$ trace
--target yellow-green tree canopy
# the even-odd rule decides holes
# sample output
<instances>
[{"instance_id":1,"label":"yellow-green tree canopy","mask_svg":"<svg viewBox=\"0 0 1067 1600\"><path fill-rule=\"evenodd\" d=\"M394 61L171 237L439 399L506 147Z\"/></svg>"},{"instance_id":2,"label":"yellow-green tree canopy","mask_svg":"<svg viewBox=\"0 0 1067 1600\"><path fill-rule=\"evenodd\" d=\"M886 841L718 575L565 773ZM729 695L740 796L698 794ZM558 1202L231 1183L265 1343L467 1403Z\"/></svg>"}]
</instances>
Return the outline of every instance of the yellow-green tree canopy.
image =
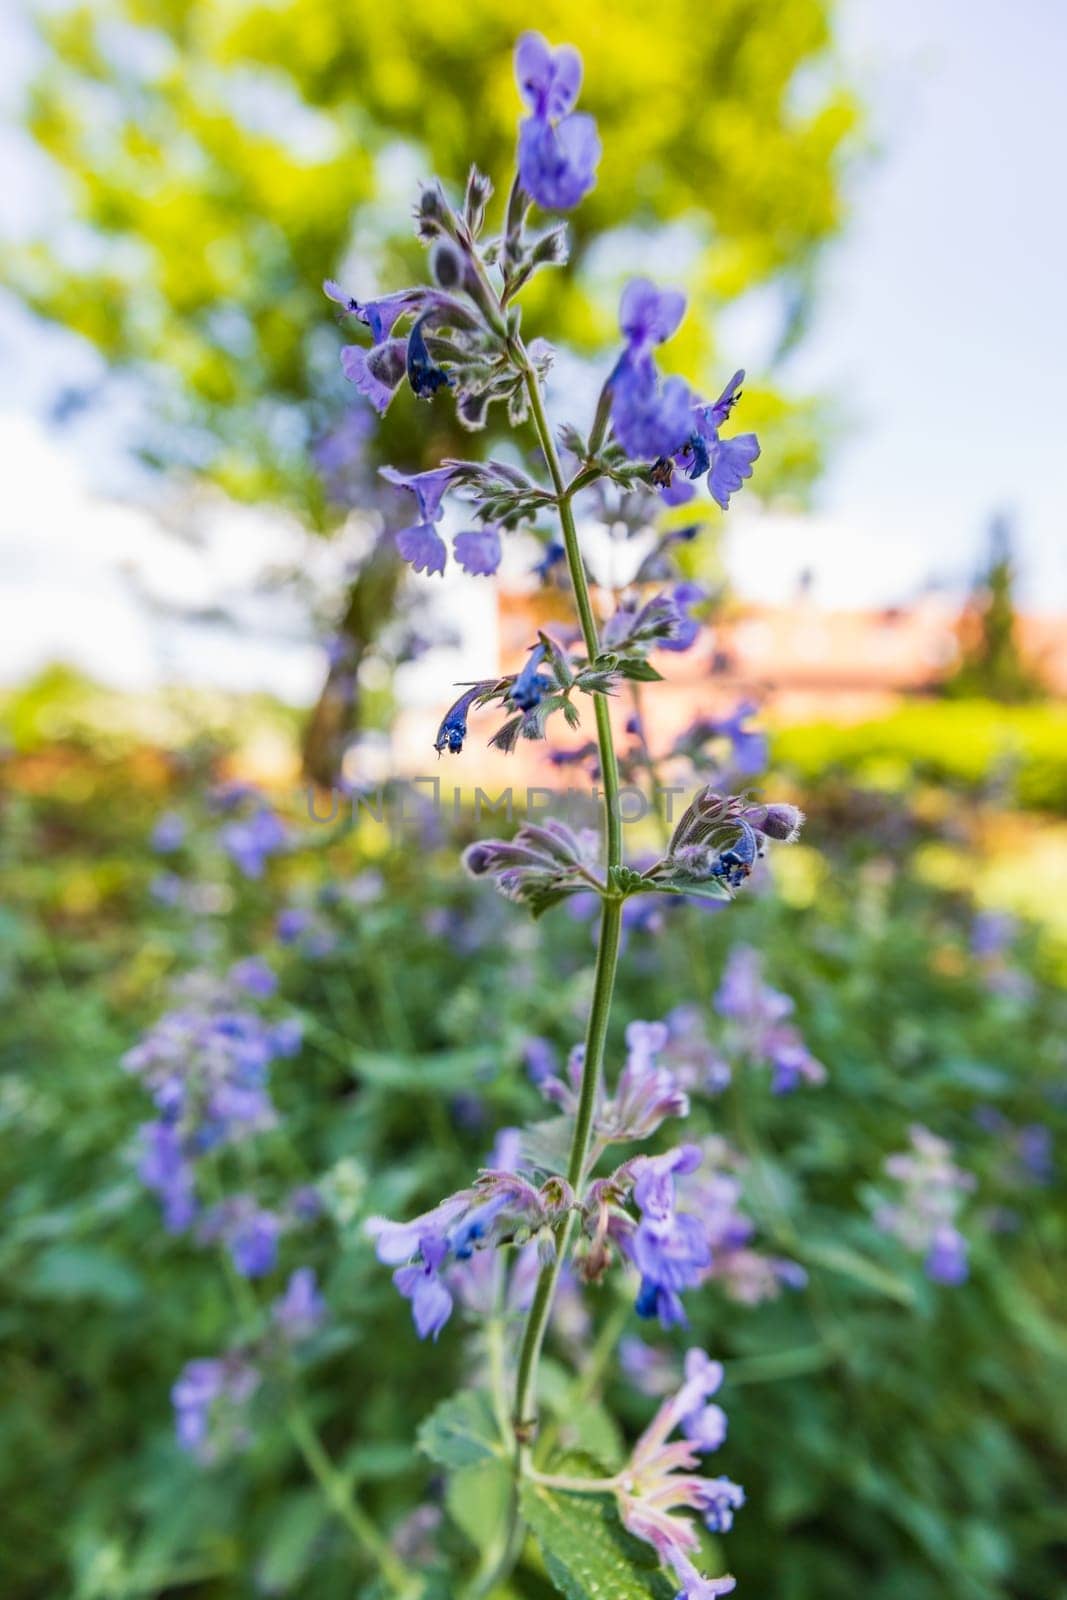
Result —
<instances>
[{"instance_id":1,"label":"yellow-green tree canopy","mask_svg":"<svg viewBox=\"0 0 1067 1600\"><path fill-rule=\"evenodd\" d=\"M586 61L582 104L599 122L605 148L597 187L573 218L573 256L566 274L541 274L525 313L534 332L543 295L562 295L553 324L591 352L613 337L617 289L635 261L676 282L681 259L692 308L671 357L688 376L711 386L719 376L715 314L754 286L777 285L794 311L805 299L814 257L841 220L841 171L857 120L855 101L834 75L828 0L709 0L709 4L592 0L578 8L553 0L522 9L497 0L97 0L41 13L46 55L26 112L32 133L69 180L70 223L12 253L13 279L31 308L89 338L115 366L138 369L150 379L156 414L167 418L152 444L161 463L192 458L232 493L281 500L313 516L319 507L307 447L318 409L341 403L336 337L320 287L325 274L361 273L360 289L395 285L423 269L409 223L414 178L433 172L458 189L472 160L503 183L510 168L520 107L509 60L516 35L527 25L578 45ZM780 481L802 479L816 461L803 406L787 404L757 372L745 421L762 429ZM408 409L388 418L386 446L417 448ZM593 235L626 226L617 250L589 248ZM650 231L670 223L669 248L649 246Z\"/></svg>"}]
</instances>

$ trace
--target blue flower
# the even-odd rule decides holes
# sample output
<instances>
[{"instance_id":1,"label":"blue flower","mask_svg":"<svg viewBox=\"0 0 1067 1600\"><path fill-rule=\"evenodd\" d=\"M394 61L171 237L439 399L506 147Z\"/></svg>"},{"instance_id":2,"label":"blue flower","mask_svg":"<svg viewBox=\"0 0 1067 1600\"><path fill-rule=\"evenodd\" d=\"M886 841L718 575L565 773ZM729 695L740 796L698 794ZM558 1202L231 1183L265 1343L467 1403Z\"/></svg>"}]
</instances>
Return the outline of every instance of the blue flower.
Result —
<instances>
[{"instance_id":1,"label":"blue flower","mask_svg":"<svg viewBox=\"0 0 1067 1600\"><path fill-rule=\"evenodd\" d=\"M270 999L277 990L277 977L270 967L257 957L250 957L235 964L229 971L228 980L257 999Z\"/></svg>"},{"instance_id":2,"label":"blue flower","mask_svg":"<svg viewBox=\"0 0 1067 1600\"><path fill-rule=\"evenodd\" d=\"M705 1526L713 1533L728 1533L733 1525L735 1511L745 1504L745 1496L742 1487L725 1477L702 1481L702 1494L697 1506L704 1514Z\"/></svg>"},{"instance_id":3,"label":"blue flower","mask_svg":"<svg viewBox=\"0 0 1067 1600\"><path fill-rule=\"evenodd\" d=\"M490 527L460 532L453 538L453 552L462 569L472 575L488 576L494 574L500 565L502 551L499 533L495 527Z\"/></svg>"},{"instance_id":4,"label":"blue flower","mask_svg":"<svg viewBox=\"0 0 1067 1600\"><path fill-rule=\"evenodd\" d=\"M538 576L542 583L546 584L550 582L555 571L566 559L566 553L565 546L557 541L550 541L546 547L542 560L534 566L531 570L534 575Z\"/></svg>"},{"instance_id":5,"label":"blue flower","mask_svg":"<svg viewBox=\"0 0 1067 1600\"><path fill-rule=\"evenodd\" d=\"M179 1446L205 1462L213 1461L227 1445L231 1448L244 1448L251 1440L241 1423L242 1413L260 1381L259 1371L242 1357L237 1355L219 1359L197 1359L186 1364L171 1390Z\"/></svg>"},{"instance_id":6,"label":"blue flower","mask_svg":"<svg viewBox=\"0 0 1067 1600\"><path fill-rule=\"evenodd\" d=\"M544 646L539 644L531 649L528 659L521 671L516 677L509 692L509 700L519 710L527 712L539 705L545 693L552 688L551 680L537 670L545 654Z\"/></svg>"},{"instance_id":7,"label":"blue flower","mask_svg":"<svg viewBox=\"0 0 1067 1600\"><path fill-rule=\"evenodd\" d=\"M294 1343L313 1334L326 1316L326 1306L317 1286L316 1274L311 1267L300 1267L291 1274L285 1293L274 1302L271 1309L274 1322L278 1326L287 1342Z\"/></svg>"},{"instance_id":8,"label":"blue flower","mask_svg":"<svg viewBox=\"0 0 1067 1600\"><path fill-rule=\"evenodd\" d=\"M234 1265L241 1275L250 1279L267 1275L275 1267L280 1228L278 1219L272 1212L256 1209L239 1212L234 1223L227 1228L227 1242Z\"/></svg>"},{"instance_id":9,"label":"blue flower","mask_svg":"<svg viewBox=\"0 0 1067 1600\"><path fill-rule=\"evenodd\" d=\"M673 652L684 652L689 650L698 638L701 625L699 620L690 614L689 608L708 599L708 592L701 584L686 582L675 586L671 592L671 598L678 611L680 619L672 636L658 641L658 648Z\"/></svg>"},{"instance_id":10,"label":"blue flower","mask_svg":"<svg viewBox=\"0 0 1067 1600\"><path fill-rule=\"evenodd\" d=\"M710 453L711 461L707 479L711 496L725 512L728 508L731 495L741 489L745 481L751 478L753 465L760 455L760 447L755 433L747 433L724 440L720 439L712 448Z\"/></svg>"},{"instance_id":11,"label":"blue flower","mask_svg":"<svg viewBox=\"0 0 1067 1600\"><path fill-rule=\"evenodd\" d=\"M141 1157L138 1167L138 1175L145 1186L157 1194L163 1206L164 1224L169 1233L183 1232L194 1220L197 1210L192 1166L186 1160L179 1131L172 1123L162 1120L145 1124L140 1128Z\"/></svg>"},{"instance_id":12,"label":"blue flower","mask_svg":"<svg viewBox=\"0 0 1067 1600\"><path fill-rule=\"evenodd\" d=\"M639 278L629 281L621 295L619 316L620 326L631 355L645 354L671 337L681 323L686 307L685 294L676 290L660 290L649 279Z\"/></svg>"},{"instance_id":13,"label":"blue flower","mask_svg":"<svg viewBox=\"0 0 1067 1600\"><path fill-rule=\"evenodd\" d=\"M171 853L181 848L186 838L186 826L182 816L170 811L160 818L154 827L151 837L151 848L158 853Z\"/></svg>"},{"instance_id":14,"label":"blue flower","mask_svg":"<svg viewBox=\"0 0 1067 1600\"><path fill-rule=\"evenodd\" d=\"M393 1274L393 1281L400 1293L411 1301L413 1319L419 1339L432 1337L435 1341L450 1317L453 1307L453 1297L438 1273L448 1254L447 1247L439 1238L428 1238L422 1242L420 1262L400 1268Z\"/></svg>"},{"instance_id":15,"label":"blue flower","mask_svg":"<svg viewBox=\"0 0 1067 1600\"><path fill-rule=\"evenodd\" d=\"M704 1229L695 1216L675 1210L675 1176L692 1172L702 1161L699 1147L686 1145L658 1157L644 1157L635 1164L634 1200L643 1215L626 1248L642 1276L636 1307L642 1317L658 1316L664 1328L686 1322L678 1291L696 1285L711 1262L711 1252Z\"/></svg>"},{"instance_id":16,"label":"blue flower","mask_svg":"<svg viewBox=\"0 0 1067 1600\"><path fill-rule=\"evenodd\" d=\"M430 399L440 387L448 387L451 381L448 374L434 364L428 351L423 330L430 313L423 313L412 326L407 342L406 371L409 384L417 398Z\"/></svg>"},{"instance_id":17,"label":"blue flower","mask_svg":"<svg viewBox=\"0 0 1067 1600\"><path fill-rule=\"evenodd\" d=\"M382 467L379 472L387 481L414 494L421 521L400 531L396 536L397 547L402 557L413 565L415 571L443 574L448 552L434 525L441 518L443 498L455 475L455 467L446 466L414 474L405 474L392 467Z\"/></svg>"},{"instance_id":18,"label":"blue flower","mask_svg":"<svg viewBox=\"0 0 1067 1600\"><path fill-rule=\"evenodd\" d=\"M519 89L532 114L520 123L518 150L519 177L524 190L542 209L559 211L573 209L595 184L595 173L602 149L593 117L572 112L580 88L582 72L580 56L573 48L565 45L554 52L539 33L526 32L516 44L515 67Z\"/></svg>"},{"instance_id":19,"label":"blue flower","mask_svg":"<svg viewBox=\"0 0 1067 1600\"><path fill-rule=\"evenodd\" d=\"M475 685L464 693L449 709L441 723L437 733L434 748L440 755L446 748L450 753L457 754L461 752L467 733L467 718L471 706L482 690L483 685Z\"/></svg>"},{"instance_id":20,"label":"blue flower","mask_svg":"<svg viewBox=\"0 0 1067 1600\"><path fill-rule=\"evenodd\" d=\"M267 858L287 848L288 838L285 828L273 811L263 806L248 819L227 823L219 833L220 843L244 876L253 879L262 877Z\"/></svg>"},{"instance_id":21,"label":"blue flower","mask_svg":"<svg viewBox=\"0 0 1067 1600\"><path fill-rule=\"evenodd\" d=\"M641 278L629 281L620 300L620 328L627 344L609 380L612 392L612 421L615 437L629 458L636 460L667 458L679 453L692 431L692 399L687 384L675 376L662 383L651 351L674 333L685 311L685 297L678 290L659 291L650 280Z\"/></svg>"},{"instance_id":22,"label":"blue flower","mask_svg":"<svg viewBox=\"0 0 1067 1600\"><path fill-rule=\"evenodd\" d=\"M951 1286L956 1286L966 1281L969 1275L967 1242L955 1227L944 1223L935 1230L924 1263L924 1271L931 1281Z\"/></svg>"},{"instance_id":23,"label":"blue flower","mask_svg":"<svg viewBox=\"0 0 1067 1600\"><path fill-rule=\"evenodd\" d=\"M326 295L370 328L374 344L379 345L389 338L394 326L404 314L425 310L429 306L451 305L446 297L427 287L414 287L395 292L376 300L361 302L350 296L333 280L326 280L322 286Z\"/></svg>"},{"instance_id":24,"label":"blue flower","mask_svg":"<svg viewBox=\"0 0 1067 1600\"><path fill-rule=\"evenodd\" d=\"M443 575L447 558L447 550L444 542L432 524L415 524L396 533L395 540L398 551L403 559L410 564L415 572L424 572L428 575Z\"/></svg>"},{"instance_id":25,"label":"blue flower","mask_svg":"<svg viewBox=\"0 0 1067 1600\"><path fill-rule=\"evenodd\" d=\"M354 384L379 414L384 415L407 371L407 342L401 339L390 339L368 350L358 345L344 346L341 352L341 363L344 376Z\"/></svg>"}]
</instances>

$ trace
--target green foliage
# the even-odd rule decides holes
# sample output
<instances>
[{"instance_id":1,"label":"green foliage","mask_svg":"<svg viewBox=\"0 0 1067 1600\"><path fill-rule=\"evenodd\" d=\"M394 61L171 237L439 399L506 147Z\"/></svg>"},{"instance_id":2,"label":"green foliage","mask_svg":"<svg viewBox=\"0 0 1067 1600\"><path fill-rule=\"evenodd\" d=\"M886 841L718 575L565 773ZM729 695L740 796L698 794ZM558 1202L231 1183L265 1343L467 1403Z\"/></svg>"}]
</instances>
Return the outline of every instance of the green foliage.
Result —
<instances>
[{"instance_id":1,"label":"green foliage","mask_svg":"<svg viewBox=\"0 0 1067 1600\"><path fill-rule=\"evenodd\" d=\"M576 218L572 268L554 279L553 327L591 353L615 336L615 290L634 260L633 232L673 223L696 305L677 347L690 377L721 380L716 313L755 286L777 284L790 326L799 325L819 248L841 224L841 171L857 125L857 103L835 77L826 0L718 0L713 18L699 21L681 0L657 8L596 4L579 12L556 1L520 12L495 0L334 5L325 0L147 6L140 0L75 1L38 13L46 55L26 114L30 131L66 179L70 223L7 254L13 280L30 307L90 339L115 366L136 369L149 384L157 412L145 449L160 465L205 471L237 496L282 500L313 516L324 512L308 456L309 439L345 398L321 280L349 264L381 282L400 282L419 257L409 219L413 179L433 172L459 187L472 158L490 174L507 170L519 108L509 54L523 25L573 40L586 56L584 104L600 121L606 151L597 187ZM817 464L809 411L753 383L745 415L765 440L761 486L805 483ZM438 413L432 438L414 425L414 402L393 408L381 440L390 458L411 461L470 451ZM585 249L595 235L625 223L613 260ZM538 322L542 289L532 296L527 320Z\"/></svg>"},{"instance_id":2,"label":"green foliage","mask_svg":"<svg viewBox=\"0 0 1067 1600\"><path fill-rule=\"evenodd\" d=\"M303 1055L274 1073L284 1123L249 1146L263 1184L320 1178L329 1218L290 1243L264 1304L299 1257L317 1266L332 1315L299 1373L308 1408L345 1483L386 1537L427 1502L445 1511L432 1558L409 1558L434 1595L457 1596L507 1532L506 1468L481 1345L460 1307L436 1344L418 1344L407 1308L360 1233L367 1214L410 1216L471 1179L498 1127L536 1117L539 1103L520 1066L524 1039L544 1033L563 1051L578 1037L591 974L589 926L556 908L536 950L512 907L451 873L459 840L398 837L366 819L348 836L310 828L306 845L259 886L221 875L209 842L220 821L196 797L212 774L193 749L168 758L133 744L122 758L38 737L57 722L40 690L17 755L6 760L0 970L0 1177L7 1204L0 1256L0 1331L5 1347L0 1445L5 1600L187 1595L193 1600L250 1600L265 1592L316 1600L382 1595L367 1557L318 1493L288 1431L276 1388L257 1396L249 1453L204 1470L175 1448L168 1391L184 1361L221 1352L244 1328L212 1252L163 1233L155 1204L134 1178L134 1138L148 1103L117 1060L165 1003L170 978L205 960L215 968L256 950L279 968L285 1001L308 1021ZM1057 1505L1067 1459L1062 1397L1067 1365L1058 1264L1065 1250L1062 953L1038 928L1024 929L1011 958L1033 984L1028 996L993 992L969 951L970 899L929 882L915 866L940 826L885 798L874 830L861 794L849 812L836 788L799 794L814 819L774 894L707 911L670 905L659 937L632 932L608 1069L618 1069L624 1025L696 998L718 1038L711 1002L729 946L743 940L764 952L769 981L793 995L802 1032L831 1072L826 1087L775 1100L756 1074L713 1101L698 1097L686 1134L723 1133L746 1154L745 1201L761 1246L803 1262L810 1286L757 1309L727 1300L714 1284L688 1298L693 1328L668 1339L631 1317L624 1329L676 1349L695 1342L725 1361L730 1434L715 1467L745 1485L749 1502L706 1568L736 1573L740 1592L801 1600L1049 1600L1060 1584ZM971 1282L957 1290L935 1289L914 1259L871 1225L885 1160L917 1120L949 1138L978 1184L963 1223L973 1242ZM655 1402L595 1370L595 1351L616 1351L618 1301L610 1282L585 1294L590 1330L551 1338L540 1400L563 1455L583 1449L619 1465L618 1418L628 1440L647 1425ZM528 1509L535 1532L501 1598L550 1600L550 1579L582 1595L610 1561L611 1595L656 1593L604 1500L534 1489ZM197 917L165 910L147 892L161 864L145 843L158 812L177 803L194 825L182 872L216 892ZM278 950L271 934L277 906L321 891L339 945L320 960ZM999 1139L974 1121L979 1107L1052 1130L1055 1170L1048 1185L1024 1181ZM962 793L945 791L941 815L957 843L972 809ZM379 892L354 904L336 890L378 872Z\"/></svg>"},{"instance_id":3,"label":"green foliage","mask_svg":"<svg viewBox=\"0 0 1067 1600\"><path fill-rule=\"evenodd\" d=\"M527 1481L522 1490L522 1512L541 1549L547 1572L565 1600L628 1600L672 1600L672 1585L657 1571L657 1564L650 1548L630 1536L621 1525L611 1496L568 1493ZM588 1462L579 1457L576 1470L588 1472ZM574 1464L565 1456L561 1464L564 1472Z\"/></svg>"},{"instance_id":4,"label":"green foliage","mask_svg":"<svg viewBox=\"0 0 1067 1600\"><path fill-rule=\"evenodd\" d=\"M420 1449L440 1465L450 1469L470 1467L505 1453L488 1398L482 1391L465 1391L446 1400L436 1409L419 1430L418 1441Z\"/></svg>"},{"instance_id":5,"label":"green foliage","mask_svg":"<svg viewBox=\"0 0 1067 1600\"><path fill-rule=\"evenodd\" d=\"M782 728L774 736L773 753L775 765L795 773L803 783L839 774L882 788L907 789L916 778L971 792L1010 797L1023 808L1063 814L1067 811L1067 709L1055 701L1032 707L1009 708L991 701L974 700L949 703L914 701L879 721L843 725L829 722Z\"/></svg>"}]
</instances>

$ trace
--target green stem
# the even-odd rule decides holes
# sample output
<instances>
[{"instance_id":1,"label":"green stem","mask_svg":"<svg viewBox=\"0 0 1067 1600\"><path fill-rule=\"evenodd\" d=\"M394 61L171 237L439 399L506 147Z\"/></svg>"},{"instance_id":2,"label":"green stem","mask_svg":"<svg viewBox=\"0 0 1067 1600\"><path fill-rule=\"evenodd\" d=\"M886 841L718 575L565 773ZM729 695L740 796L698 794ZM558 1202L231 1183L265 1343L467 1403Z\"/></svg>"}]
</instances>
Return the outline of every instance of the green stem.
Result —
<instances>
[{"instance_id":1,"label":"green stem","mask_svg":"<svg viewBox=\"0 0 1067 1600\"><path fill-rule=\"evenodd\" d=\"M619 950L622 900L611 888L611 869L622 864L622 843L618 769L607 701L603 695L593 696L603 785L609 887L603 897L593 997L587 1026L583 1072L566 1177L578 1195L583 1182L601 1073ZM524 1330L518 1361L514 1417L518 1447L516 1459L517 1474L528 1470L537 1424L535 1405L539 1361L561 1269L571 1247L577 1222L570 1211L557 1233L554 1260L542 1268ZM571 503L537 379L518 336L511 341L512 355L523 376L538 437L555 490L568 566L586 651L591 661L600 653L599 636Z\"/></svg>"},{"instance_id":2,"label":"green stem","mask_svg":"<svg viewBox=\"0 0 1067 1600\"><path fill-rule=\"evenodd\" d=\"M418 1582L411 1577L372 1521L353 1498L347 1485L323 1447L317 1433L296 1398L290 1400L286 1415L290 1431L309 1469L319 1484L328 1503L340 1520L344 1522L357 1542L373 1556L383 1576L398 1596L411 1596L418 1592Z\"/></svg>"},{"instance_id":3,"label":"green stem","mask_svg":"<svg viewBox=\"0 0 1067 1600\"><path fill-rule=\"evenodd\" d=\"M619 1486L619 1478L593 1479L584 1479L561 1475L542 1473L531 1467L528 1474L534 1482L541 1485L574 1493L597 1494L614 1493Z\"/></svg>"}]
</instances>

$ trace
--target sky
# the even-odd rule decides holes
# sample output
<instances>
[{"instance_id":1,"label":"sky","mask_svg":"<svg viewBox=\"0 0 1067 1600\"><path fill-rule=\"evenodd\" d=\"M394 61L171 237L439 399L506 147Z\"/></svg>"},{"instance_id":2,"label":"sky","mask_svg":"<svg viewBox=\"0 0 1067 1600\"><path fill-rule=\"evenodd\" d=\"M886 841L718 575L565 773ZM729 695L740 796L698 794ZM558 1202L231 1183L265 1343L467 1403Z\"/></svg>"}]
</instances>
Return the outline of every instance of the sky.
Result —
<instances>
[{"instance_id":1,"label":"sky","mask_svg":"<svg viewBox=\"0 0 1067 1600\"><path fill-rule=\"evenodd\" d=\"M848 229L827 255L814 327L785 374L798 391L828 393L845 425L832 442L810 516L761 513L742 497L727 521L726 564L740 594L751 599L784 600L810 567L816 600L827 605L897 605L932 583L961 593L979 560L988 518L1003 509L1015 519L1022 603L1034 609L1067 611L1067 320L1062 303L1067 243L1061 160L1067 144L1067 5L1055 0L842 0L838 51L868 107L870 152L854 176ZM244 512L221 518L204 549L182 548L143 511L106 498L123 476L116 447L131 400L121 395L98 415L61 434L47 424L46 403L61 377L92 375L93 359L59 333L44 334L0 293L0 446L5 482L0 515L0 684L62 654L120 684L182 676L234 688L268 687L297 700L314 691L319 658L290 616L277 650L202 631L163 639L158 618L138 603L138 590L179 591L199 604L239 587L255 539ZM0 108L0 229L23 225L44 194L39 166L8 119L30 60L24 21L5 11L0 40L10 70ZM729 342L736 346L760 315L758 303L737 310ZM264 551L293 550L298 534L263 528Z\"/></svg>"}]
</instances>

